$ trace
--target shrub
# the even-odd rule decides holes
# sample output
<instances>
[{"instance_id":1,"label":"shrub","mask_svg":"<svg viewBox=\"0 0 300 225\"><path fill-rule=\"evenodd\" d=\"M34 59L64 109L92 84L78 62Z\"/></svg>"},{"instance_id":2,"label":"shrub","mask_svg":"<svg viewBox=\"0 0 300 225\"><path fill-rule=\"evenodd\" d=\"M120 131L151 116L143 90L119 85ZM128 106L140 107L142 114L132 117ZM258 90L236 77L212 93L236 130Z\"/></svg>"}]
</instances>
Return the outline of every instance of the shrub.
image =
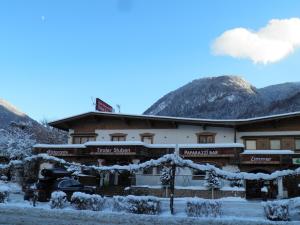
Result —
<instances>
[{"instance_id":1,"label":"shrub","mask_svg":"<svg viewBox=\"0 0 300 225\"><path fill-rule=\"evenodd\" d=\"M8 177L4 175L1 175L0 178L1 181L8 181Z\"/></svg>"},{"instance_id":2,"label":"shrub","mask_svg":"<svg viewBox=\"0 0 300 225\"><path fill-rule=\"evenodd\" d=\"M165 186L170 185L170 183L172 178L171 169L167 167L163 167L163 169L162 169L160 178L161 184Z\"/></svg>"},{"instance_id":3,"label":"shrub","mask_svg":"<svg viewBox=\"0 0 300 225\"><path fill-rule=\"evenodd\" d=\"M216 217L221 216L221 206L222 206L220 201L214 200L202 199L198 198L195 198L188 200L186 206L186 212L188 216L193 217Z\"/></svg>"},{"instance_id":4,"label":"shrub","mask_svg":"<svg viewBox=\"0 0 300 225\"><path fill-rule=\"evenodd\" d=\"M55 208L57 209L61 209L66 207L68 203L67 201L67 197L66 193L65 193L61 191L56 191L51 194L50 205L51 209Z\"/></svg>"},{"instance_id":5,"label":"shrub","mask_svg":"<svg viewBox=\"0 0 300 225\"><path fill-rule=\"evenodd\" d=\"M211 189L216 189L220 188L221 184L220 180L217 176L216 172L213 170L209 171L208 171L205 178L206 179L206 183L205 183L208 188Z\"/></svg>"},{"instance_id":6,"label":"shrub","mask_svg":"<svg viewBox=\"0 0 300 225\"><path fill-rule=\"evenodd\" d=\"M99 195L92 194L94 195L92 195L79 192L74 192L71 198L71 203L76 209L83 210L88 210L99 211L103 208L106 200Z\"/></svg>"},{"instance_id":7,"label":"shrub","mask_svg":"<svg viewBox=\"0 0 300 225\"><path fill-rule=\"evenodd\" d=\"M9 188L7 186L3 185L1 186L0 187L0 203L4 203L7 202L9 195Z\"/></svg>"},{"instance_id":8,"label":"shrub","mask_svg":"<svg viewBox=\"0 0 300 225\"><path fill-rule=\"evenodd\" d=\"M264 210L266 218L273 221L285 221L289 220L289 206L287 201L271 201L269 202L263 203Z\"/></svg>"},{"instance_id":9,"label":"shrub","mask_svg":"<svg viewBox=\"0 0 300 225\"><path fill-rule=\"evenodd\" d=\"M158 198L145 196L134 196L130 195L125 197L117 196L113 198L113 210L116 211L123 211L136 214L147 214L152 215L159 214L160 210L160 202Z\"/></svg>"}]
</instances>

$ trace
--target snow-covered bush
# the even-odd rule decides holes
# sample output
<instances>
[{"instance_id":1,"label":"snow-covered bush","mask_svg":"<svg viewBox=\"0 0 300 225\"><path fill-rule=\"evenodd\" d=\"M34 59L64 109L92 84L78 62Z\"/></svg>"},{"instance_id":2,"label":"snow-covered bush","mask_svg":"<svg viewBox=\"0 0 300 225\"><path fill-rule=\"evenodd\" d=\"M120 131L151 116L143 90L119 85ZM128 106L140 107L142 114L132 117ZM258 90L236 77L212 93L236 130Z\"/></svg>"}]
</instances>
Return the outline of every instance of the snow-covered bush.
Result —
<instances>
[{"instance_id":1,"label":"snow-covered bush","mask_svg":"<svg viewBox=\"0 0 300 225\"><path fill-rule=\"evenodd\" d=\"M191 198L193 199L189 199L186 204L186 212L188 216L193 217L217 217L221 216L221 209L222 205L220 201L214 200L203 199L197 198Z\"/></svg>"},{"instance_id":2,"label":"snow-covered bush","mask_svg":"<svg viewBox=\"0 0 300 225\"><path fill-rule=\"evenodd\" d=\"M162 185L169 185L171 181L172 177L171 173L171 169L167 167L163 167L162 171L161 172L160 180Z\"/></svg>"},{"instance_id":3,"label":"snow-covered bush","mask_svg":"<svg viewBox=\"0 0 300 225\"><path fill-rule=\"evenodd\" d=\"M94 195L87 194L80 192L74 192L71 198L71 203L74 207L75 208L81 210L87 210L100 211L103 207L105 203L105 199L99 195L93 194Z\"/></svg>"},{"instance_id":4,"label":"snow-covered bush","mask_svg":"<svg viewBox=\"0 0 300 225\"><path fill-rule=\"evenodd\" d=\"M266 218L273 221L285 221L289 220L289 207L288 202L283 200L284 201L271 201L263 203L262 203L263 205Z\"/></svg>"},{"instance_id":5,"label":"snow-covered bush","mask_svg":"<svg viewBox=\"0 0 300 225\"><path fill-rule=\"evenodd\" d=\"M3 203L7 202L9 195L9 188L5 185L0 185L0 203Z\"/></svg>"},{"instance_id":6,"label":"snow-covered bush","mask_svg":"<svg viewBox=\"0 0 300 225\"><path fill-rule=\"evenodd\" d=\"M261 188L261 192L264 193L268 193L268 190L266 186L264 186Z\"/></svg>"},{"instance_id":7,"label":"snow-covered bush","mask_svg":"<svg viewBox=\"0 0 300 225\"><path fill-rule=\"evenodd\" d=\"M244 183L243 185L243 180L237 179L239 180L231 180L230 182L230 186L233 187L243 187Z\"/></svg>"},{"instance_id":8,"label":"snow-covered bush","mask_svg":"<svg viewBox=\"0 0 300 225\"><path fill-rule=\"evenodd\" d=\"M65 193L61 191L56 191L51 194L50 205L51 209L55 208L57 209L61 209L66 207L68 203L67 198L67 197L66 193Z\"/></svg>"},{"instance_id":9,"label":"snow-covered bush","mask_svg":"<svg viewBox=\"0 0 300 225\"><path fill-rule=\"evenodd\" d=\"M113 210L118 212L123 211L136 214L148 214L152 215L159 214L161 210L160 206L160 202L158 198L149 196L134 196L130 195L125 197L121 196L115 196L113 199Z\"/></svg>"},{"instance_id":10,"label":"snow-covered bush","mask_svg":"<svg viewBox=\"0 0 300 225\"><path fill-rule=\"evenodd\" d=\"M8 177L4 175L1 175L0 178L1 181L8 181Z\"/></svg>"},{"instance_id":11,"label":"snow-covered bush","mask_svg":"<svg viewBox=\"0 0 300 225\"><path fill-rule=\"evenodd\" d=\"M209 171L208 172L206 175L205 180L206 178L206 183L205 183L208 188L211 189L216 189L220 188L221 184L221 183L218 177L217 176L216 172L213 170Z\"/></svg>"}]
</instances>

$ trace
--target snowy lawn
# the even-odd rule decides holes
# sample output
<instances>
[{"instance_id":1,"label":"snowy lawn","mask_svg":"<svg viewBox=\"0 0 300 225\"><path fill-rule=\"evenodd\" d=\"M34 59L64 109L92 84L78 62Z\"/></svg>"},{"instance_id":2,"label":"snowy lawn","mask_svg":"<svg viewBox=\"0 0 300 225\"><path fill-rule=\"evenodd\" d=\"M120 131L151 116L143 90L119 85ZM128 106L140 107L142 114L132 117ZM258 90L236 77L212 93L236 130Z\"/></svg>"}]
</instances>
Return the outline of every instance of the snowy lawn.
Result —
<instances>
[{"instance_id":1,"label":"snowy lawn","mask_svg":"<svg viewBox=\"0 0 300 225\"><path fill-rule=\"evenodd\" d=\"M28 202L24 202L21 195L15 195L7 204L0 204L0 224L46 224L72 224L74 225L79 224L136 224L188 224L229 224L227 225L241 224L245 225L249 224L299 224L300 221L284 222L272 222L265 219L262 206L260 202L251 202L237 198L222 199L222 207L223 213L221 217L217 218L192 218L186 216L185 208L186 198L181 198L175 199L175 215L171 215L169 211L169 203L168 199L162 199L162 213L159 215L140 215L125 213L120 213L112 212L108 207L103 211L76 210L70 207L63 209L50 209L50 203L38 203L36 207L34 207Z\"/></svg>"},{"instance_id":2,"label":"snowy lawn","mask_svg":"<svg viewBox=\"0 0 300 225\"><path fill-rule=\"evenodd\" d=\"M0 203L0 224L26 224L34 225L38 224L51 225L56 224L69 225L112 224L143 224L147 225L154 224L179 224L177 225L190 224L210 225L219 224L230 225L241 224L245 225L260 224L300 224L300 216L299 211L293 210L292 203L290 213L292 221L288 222L274 222L268 221L265 217L262 204L258 201L247 201L241 198L230 197L221 199L222 205L222 213L221 217L213 218L208 218L204 217L198 218L188 217L185 211L187 198L176 198L174 203L175 215L171 215L169 209L169 199L164 198L160 198L161 204L161 213L158 215L140 215L121 212L112 212L112 198L107 198L103 211L77 210L69 206L64 209L50 209L50 203L38 203L35 208L28 202L23 200L23 194L18 186L11 183L5 184L1 183L0 185L8 185L11 191L8 202L4 203Z\"/></svg>"},{"instance_id":3,"label":"snowy lawn","mask_svg":"<svg viewBox=\"0 0 300 225\"><path fill-rule=\"evenodd\" d=\"M289 222L271 222L261 218L252 218L248 219L244 217L227 217L227 216L219 218L191 218L184 215L180 216L181 215L171 216L166 214L158 216L128 214L124 213L116 213L109 211L96 212L85 210L82 211L70 209L59 210L53 209L52 210L44 205L40 205L34 208L28 205L6 204L2 204L0 207L0 224L28 224L35 225L40 224L51 225L55 224L68 225L79 225L86 224L84 225L109 224L133 224L137 225L139 224L143 225L158 224L174 224L178 225L187 224L212 225L216 224L229 225L244 224L242 225L277 224L289 224L294 225L299 224L299 221Z\"/></svg>"}]
</instances>

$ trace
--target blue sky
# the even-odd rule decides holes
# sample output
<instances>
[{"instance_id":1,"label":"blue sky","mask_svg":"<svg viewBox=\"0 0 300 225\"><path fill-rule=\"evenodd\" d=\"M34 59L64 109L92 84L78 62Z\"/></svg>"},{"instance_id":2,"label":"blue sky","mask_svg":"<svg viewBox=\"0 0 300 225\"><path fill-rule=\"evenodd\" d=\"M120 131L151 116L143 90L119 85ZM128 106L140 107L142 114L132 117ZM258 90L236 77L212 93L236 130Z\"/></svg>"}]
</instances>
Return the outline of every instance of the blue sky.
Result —
<instances>
[{"instance_id":1,"label":"blue sky","mask_svg":"<svg viewBox=\"0 0 300 225\"><path fill-rule=\"evenodd\" d=\"M24 1L2 0L0 4L0 74L1 80L0 97L7 100L36 120L44 118L53 119L92 110L91 97L99 97L114 106L120 103L122 112L139 114L163 95L197 78L227 74L242 75L255 86L260 87L283 82L300 81L300 49L296 50L285 58L275 63L265 64L255 64L251 60L212 55L211 46L215 39L227 30L240 27L256 30L265 26L272 19L286 19L300 16L300 0L281 1L271 0L257 1L201 0L144 0L58 1L54 0Z\"/></svg>"}]
</instances>

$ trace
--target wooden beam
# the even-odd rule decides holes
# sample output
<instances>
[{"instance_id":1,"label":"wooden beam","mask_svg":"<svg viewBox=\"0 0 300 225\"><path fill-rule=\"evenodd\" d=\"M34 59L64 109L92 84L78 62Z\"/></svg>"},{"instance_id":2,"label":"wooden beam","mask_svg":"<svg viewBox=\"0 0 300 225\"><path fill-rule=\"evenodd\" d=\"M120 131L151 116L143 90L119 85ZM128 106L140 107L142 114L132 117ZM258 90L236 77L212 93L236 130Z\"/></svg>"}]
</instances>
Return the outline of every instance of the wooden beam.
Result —
<instances>
[{"instance_id":1,"label":"wooden beam","mask_svg":"<svg viewBox=\"0 0 300 225\"><path fill-rule=\"evenodd\" d=\"M153 128L154 126L153 122L150 120L146 120L146 122L149 127L149 128Z\"/></svg>"},{"instance_id":2,"label":"wooden beam","mask_svg":"<svg viewBox=\"0 0 300 225\"><path fill-rule=\"evenodd\" d=\"M130 125L130 121L128 119L124 118L122 118L122 120L128 127Z\"/></svg>"}]
</instances>

